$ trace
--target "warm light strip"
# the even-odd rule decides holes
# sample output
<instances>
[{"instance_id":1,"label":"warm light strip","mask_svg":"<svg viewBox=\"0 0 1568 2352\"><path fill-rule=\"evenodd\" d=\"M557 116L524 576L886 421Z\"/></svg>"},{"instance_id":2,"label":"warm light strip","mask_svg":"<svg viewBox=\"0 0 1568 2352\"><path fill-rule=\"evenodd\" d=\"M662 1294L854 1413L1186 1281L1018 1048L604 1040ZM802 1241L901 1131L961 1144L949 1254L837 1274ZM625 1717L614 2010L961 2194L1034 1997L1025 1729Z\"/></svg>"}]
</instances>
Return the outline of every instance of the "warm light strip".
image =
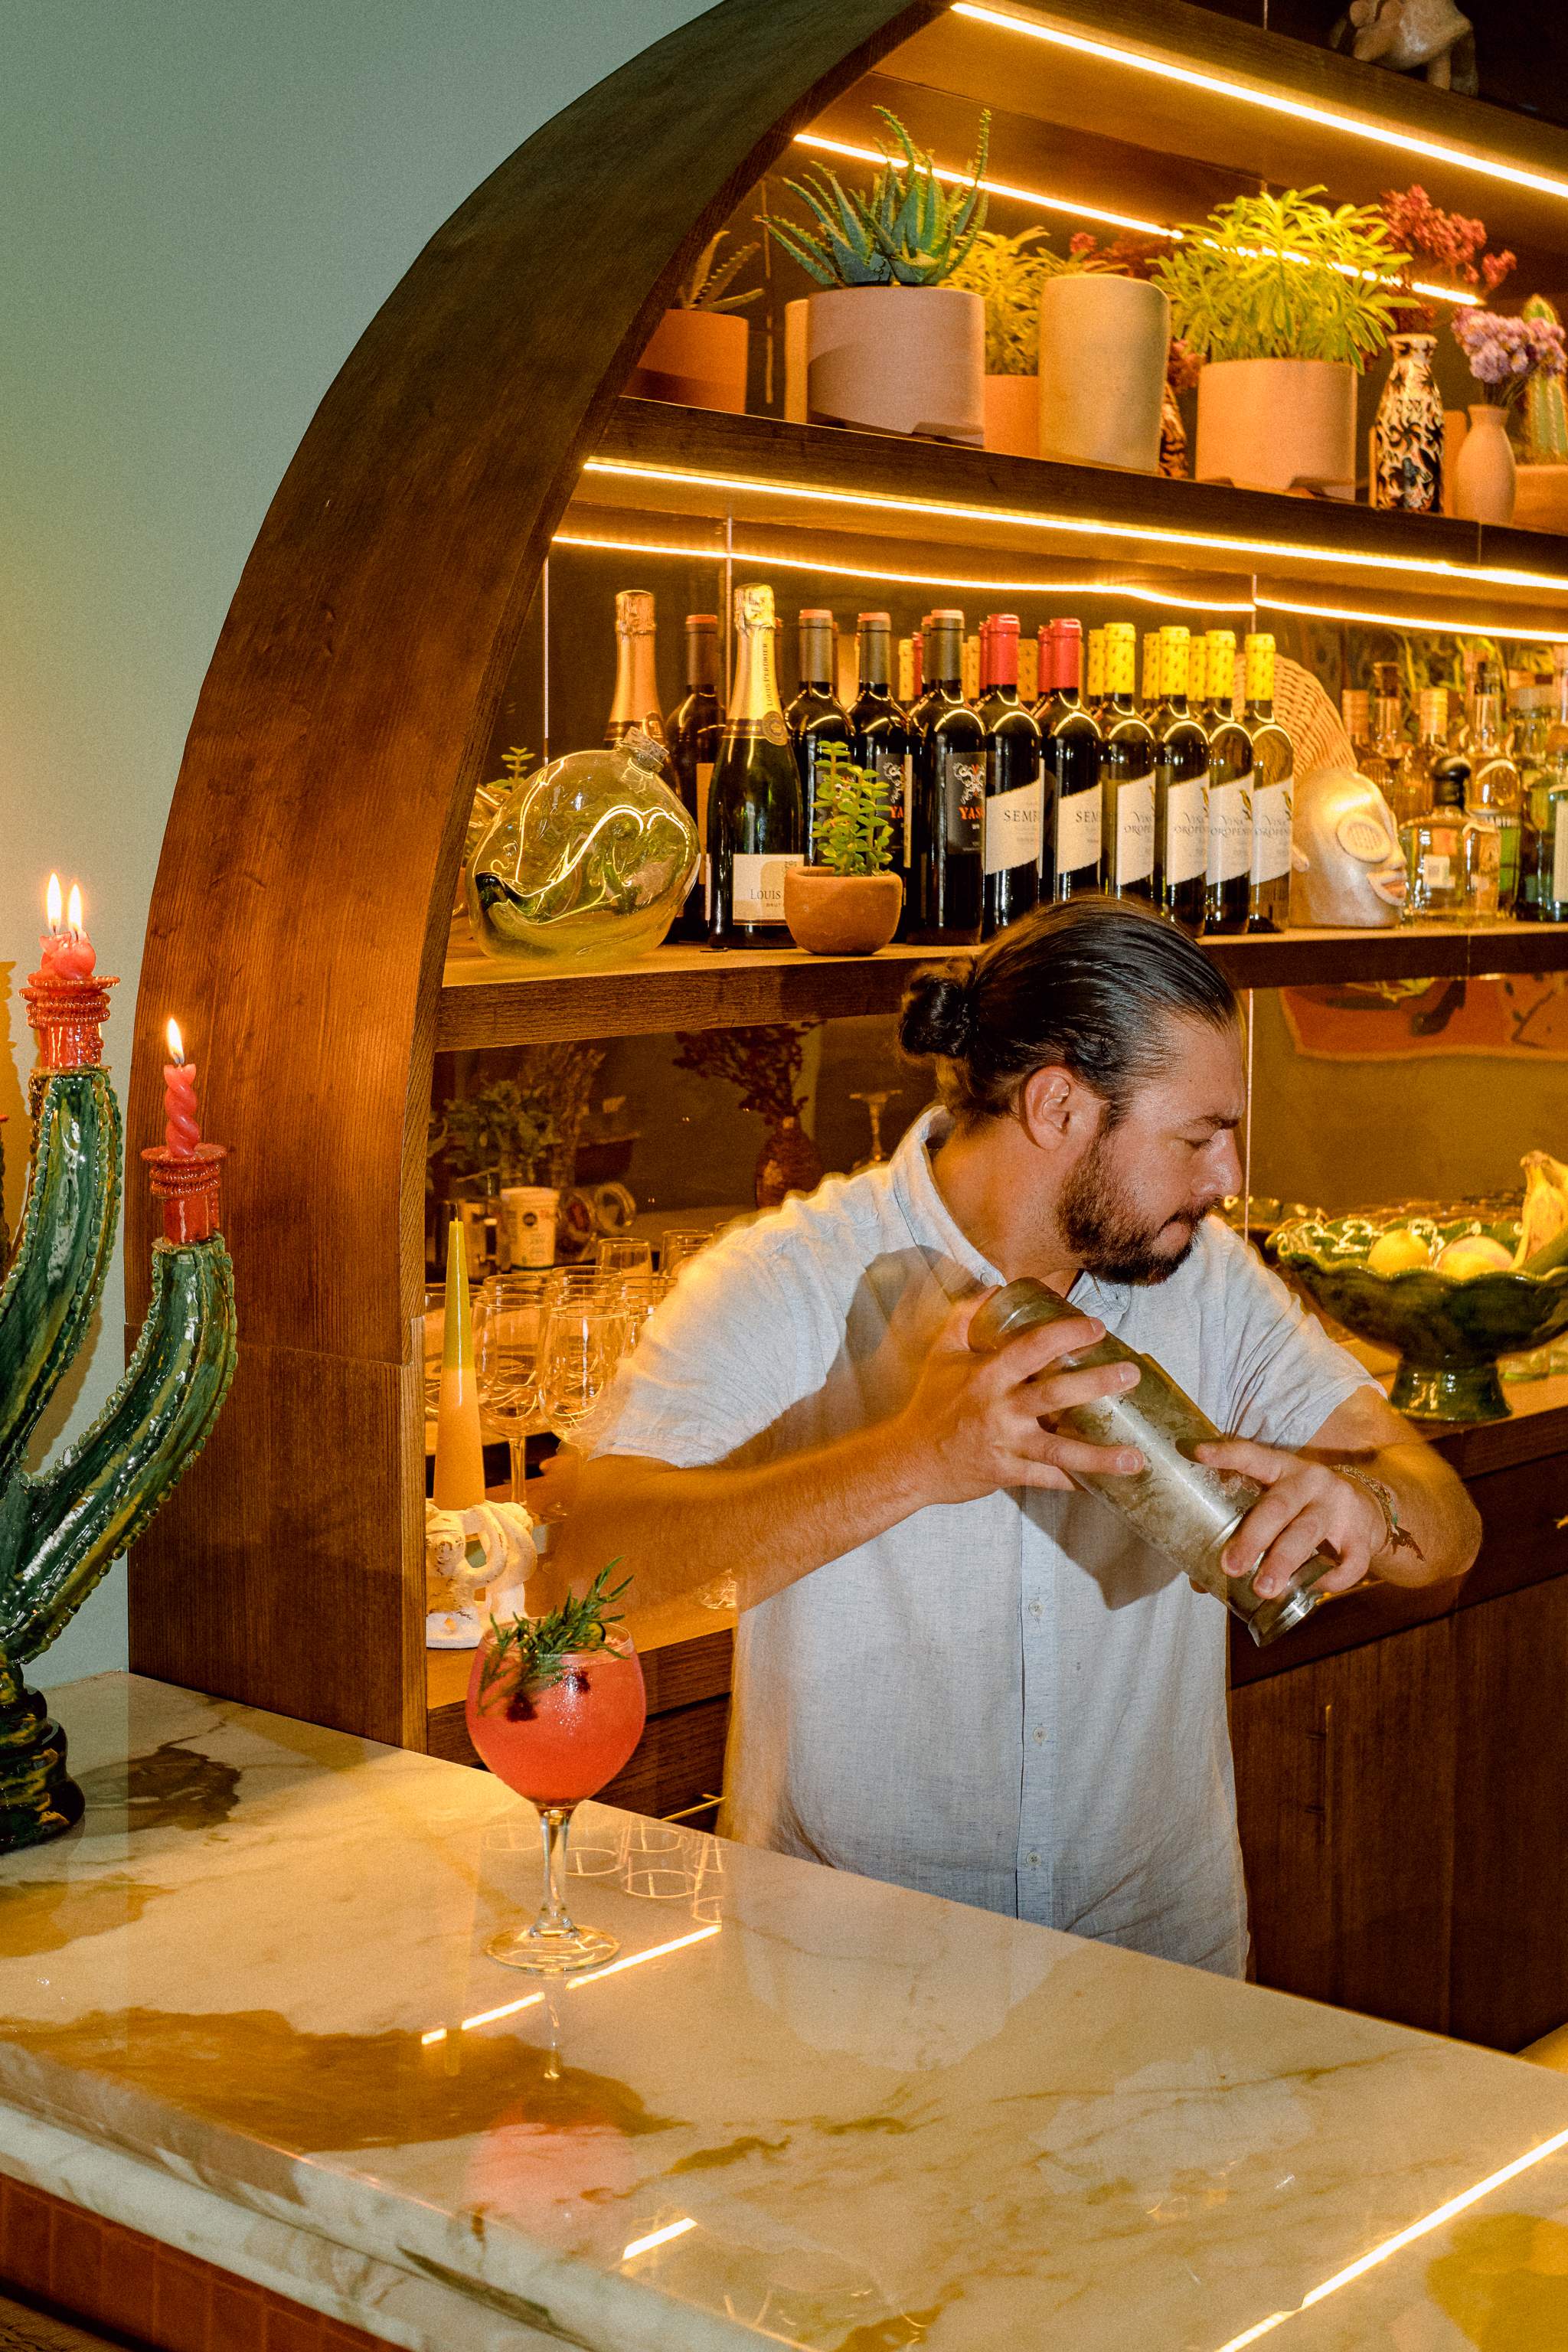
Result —
<instances>
[{"instance_id":1,"label":"warm light strip","mask_svg":"<svg viewBox=\"0 0 1568 2352\"><path fill-rule=\"evenodd\" d=\"M977 0L956 0L952 13L1023 36L1271 112L1561 199L1568 199L1568 182L1422 137L1211 74L1163 58L977 5Z\"/></svg>"},{"instance_id":2,"label":"warm light strip","mask_svg":"<svg viewBox=\"0 0 1568 2352\"><path fill-rule=\"evenodd\" d=\"M1220 2347L1220 2352L1238 2352L1289 2319L1305 2312L1415 2242L1458 2217L1487 2196L1568 2146L1567 2128L1502 2167L1360 2257L1306 2294L1295 2310L1277 2313Z\"/></svg>"},{"instance_id":3,"label":"warm light strip","mask_svg":"<svg viewBox=\"0 0 1568 2352\"><path fill-rule=\"evenodd\" d=\"M1568 630L1554 632L1521 627L1511 622L1393 614L1352 608L1299 603L1260 593L1255 598L1256 606L1308 617L1316 617L1440 634L1474 635L1513 641L1551 644L1568 643Z\"/></svg>"},{"instance_id":4,"label":"warm light strip","mask_svg":"<svg viewBox=\"0 0 1568 2352\"><path fill-rule=\"evenodd\" d=\"M766 480L593 458L584 461L584 473L710 490L745 491L774 499L953 520L1008 525L1026 530L1052 530L1083 537L1111 538L1300 562L1310 562L1446 581L1469 586L1479 583L1521 587L1545 594L1568 593L1568 577L1282 542L1084 518L1002 509Z\"/></svg>"},{"instance_id":5,"label":"warm light strip","mask_svg":"<svg viewBox=\"0 0 1568 2352\"><path fill-rule=\"evenodd\" d=\"M564 1979L566 1990L574 1990L657 1958L708 1939L721 1931L721 1923L713 1923L679 1937L620 1958L596 1969ZM461 2020L457 2031L466 2032L516 2014L543 2000L543 1993L536 1993L514 2002ZM448 2029L444 2027L421 2034L421 2046L430 2046L447 2039Z\"/></svg>"},{"instance_id":6,"label":"warm light strip","mask_svg":"<svg viewBox=\"0 0 1568 2352\"><path fill-rule=\"evenodd\" d=\"M684 2235L698 2226L694 2218L686 2217L631 2242L624 2249L621 2261L625 2263L651 2249Z\"/></svg>"},{"instance_id":7,"label":"warm light strip","mask_svg":"<svg viewBox=\"0 0 1568 2352\"><path fill-rule=\"evenodd\" d=\"M1096 221L1132 232L1180 242L1181 230L1095 206L1084 202L983 178L977 186L988 194L1023 201L1045 209ZM880 150L858 146L811 132L795 133L795 143L848 159L881 165L887 159ZM969 184L971 176L967 172L933 166L935 178L948 183Z\"/></svg>"}]
</instances>

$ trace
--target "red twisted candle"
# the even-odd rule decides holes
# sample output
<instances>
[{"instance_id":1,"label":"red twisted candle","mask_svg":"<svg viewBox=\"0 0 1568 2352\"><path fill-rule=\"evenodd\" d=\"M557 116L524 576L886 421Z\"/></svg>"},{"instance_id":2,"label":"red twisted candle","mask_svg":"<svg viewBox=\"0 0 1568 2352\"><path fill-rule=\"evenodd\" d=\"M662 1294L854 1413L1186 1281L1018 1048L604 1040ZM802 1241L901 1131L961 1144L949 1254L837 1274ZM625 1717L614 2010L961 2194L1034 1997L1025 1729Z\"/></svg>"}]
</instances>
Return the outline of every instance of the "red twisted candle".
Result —
<instances>
[{"instance_id":1,"label":"red twisted candle","mask_svg":"<svg viewBox=\"0 0 1568 2352\"><path fill-rule=\"evenodd\" d=\"M101 1029L109 1009L108 990L114 982L96 976L96 955L83 926L80 887L73 883L70 897L68 934L61 936L61 891L58 875L50 875L47 897L49 931L40 938L41 961L23 990L30 1023L38 1037L38 1067L42 1072L96 1066L102 1059Z\"/></svg>"},{"instance_id":2,"label":"red twisted candle","mask_svg":"<svg viewBox=\"0 0 1568 2352\"><path fill-rule=\"evenodd\" d=\"M178 1022L169 1020L165 1034L174 1061L164 1066L165 1141L163 1147L146 1147L142 1155L150 1167L152 1194L163 1206L165 1241L177 1244L206 1240L217 1230L220 1168L226 1148L201 1140L195 1093L196 1066L186 1060Z\"/></svg>"},{"instance_id":3,"label":"red twisted candle","mask_svg":"<svg viewBox=\"0 0 1568 2352\"><path fill-rule=\"evenodd\" d=\"M176 1021L171 1018L167 1025L167 1040L174 1062L163 1066L166 1150L176 1158L195 1158L201 1141L195 1087L197 1066L185 1059L181 1034Z\"/></svg>"}]
</instances>

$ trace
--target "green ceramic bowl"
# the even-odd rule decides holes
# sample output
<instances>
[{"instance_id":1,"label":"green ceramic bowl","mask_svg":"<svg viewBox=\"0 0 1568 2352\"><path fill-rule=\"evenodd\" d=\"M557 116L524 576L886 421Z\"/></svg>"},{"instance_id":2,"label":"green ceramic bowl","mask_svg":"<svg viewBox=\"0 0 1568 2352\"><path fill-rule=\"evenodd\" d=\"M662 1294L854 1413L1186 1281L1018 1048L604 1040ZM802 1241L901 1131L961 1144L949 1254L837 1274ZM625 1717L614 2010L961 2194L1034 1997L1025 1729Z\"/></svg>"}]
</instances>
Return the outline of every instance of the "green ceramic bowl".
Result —
<instances>
[{"instance_id":1,"label":"green ceramic bowl","mask_svg":"<svg viewBox=\"0 0 1568 2352\"><path fill-rule=\"evenodd\" d=\"M1399 1360L1391 1402L1412 1418L1478 1423L1510 1417L1497 1359L1536 1348L1568 1328L1568 1266L1537 1277L1503 1269L1460 1281L1425 1266L1382 1276L1367 1269L1366 1255L1383 1232L1406 1225L1426 1238L1434 1254L1449 1241L1486 1234L1513 1251L1520 1234L1519 1213L1490 1202L1433 1212L1405 1206L1330 1218L1310 1214L1289 1221L1270 1235L1270 1254L1322 1309L1359 1338L1398 1351Z\"/></svg>"}]
</instances>

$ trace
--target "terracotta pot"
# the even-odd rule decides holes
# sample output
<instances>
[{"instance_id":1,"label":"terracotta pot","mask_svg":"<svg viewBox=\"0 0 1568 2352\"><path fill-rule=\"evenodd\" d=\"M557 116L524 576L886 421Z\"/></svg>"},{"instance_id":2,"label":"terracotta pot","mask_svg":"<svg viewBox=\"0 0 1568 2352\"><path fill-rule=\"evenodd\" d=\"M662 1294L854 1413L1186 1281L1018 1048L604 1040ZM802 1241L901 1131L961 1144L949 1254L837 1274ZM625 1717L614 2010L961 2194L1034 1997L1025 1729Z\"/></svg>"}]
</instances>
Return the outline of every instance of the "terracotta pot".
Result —
<instances>
[{"instance_id":1,"label":"terracotta pot","mask_svg":"<svg viewBox=\"0 0 1568 2352\"><path fill-rule=\"evenodd\" d=\"M989 451L1033 457L1038 454L1038 381L1035 375L999 375L987 373L984 378L984 447Z\"/></svg>"},{"instance_id":2,"label":"terracotta pot","mask_svg":"<svg viewBox=\"0 0 1568 2352\"><path fill-rule=\"evenodd\" d=\"M740 414L745 407L749 333L747 319L738 314L690 309L667 310L626 386L629 394Z\"/></svg>"},{"instance_id":3,"label":"terracotta pot","mask_svg":"<svg viewBox=\"0 0 1568 2352\"><path fill-rule=\"evenodd\" d=\"M1300 488L1346 500L1353 499L1356 469L1355 374L1349 363L1296 359L1209 361L1198 377L1195 478L1281 491Z\"/></svg>"},{"instance_id":4,"label":"terracotta pot","mask_svg":"<svg viewBox=\"0 0 1568 2352\"><path fill-rule=\"evenodd\" d=\"M1568 464L1521 464L1517 467L1517 490L1513 519L1519 527L1568 533Z\"/></svg>"},{"instance_id":5,"label":"terracotta pot","mask_svg":"<svg viewBox=\"0 0 1568 2352\"><path fill-rule=\"evenodd\" d=\"M811 1138L805 1131L797 1116L790 1115L780 1120L764 1142L754 1170L755 1203L760 1210L780 1206L791 1192L811 1192L820 1182L824 1172L821 1159Z\"/></svg>"},{"instance_id":6,"label":"terracotta pot","mask_svg":"<svg viewBox=\"0 0 1568 2352\"><path fill-rule=\"evenodd\" d=\"M903 906L902 877L891 872L859 877L837 875L822 866L787 866L784 875L784 915L791 935L799 948L816 954L870 954L887 945L892 939Z\"/></svg>"},{"instance_id":7,"label":"terracotta pot","mask_svg":"<svg viewBox=\"0 0 1568 2352\"><path fill-rule=\"evenodd\" d=\"M979 294L950 286L904 287L895 286L831 289L807 297L808 410L811 420L983 446L984 425L984 306Z\"/></svg>"},{"instance_id":8,"label":"terracotta pot","mask_svg":"<svg viewBox=\"0 0 1568 2352\"><path fill-rule=\"evenodd\" d=\"M1169 300L1153 284L1110 273L1068 272L1044 281L1040 302L1038 454L1043 457L1154 473L1158 470L1171 318Z\"/></svg>"},{"instance_id":9,"label":"terracotta pot","mask_svg":"<svg viewBox=\"0 0 1568 2352\"><path fill-rule=\"evenodd\" d=\"M1513 518L1516 495L1516 462L1507 430L1506 411L1488 402L1469 406L1470 428L1459 451L1455 468L1454 504L1458 518L1506 526Z\"/></svg>"}]
</instances>

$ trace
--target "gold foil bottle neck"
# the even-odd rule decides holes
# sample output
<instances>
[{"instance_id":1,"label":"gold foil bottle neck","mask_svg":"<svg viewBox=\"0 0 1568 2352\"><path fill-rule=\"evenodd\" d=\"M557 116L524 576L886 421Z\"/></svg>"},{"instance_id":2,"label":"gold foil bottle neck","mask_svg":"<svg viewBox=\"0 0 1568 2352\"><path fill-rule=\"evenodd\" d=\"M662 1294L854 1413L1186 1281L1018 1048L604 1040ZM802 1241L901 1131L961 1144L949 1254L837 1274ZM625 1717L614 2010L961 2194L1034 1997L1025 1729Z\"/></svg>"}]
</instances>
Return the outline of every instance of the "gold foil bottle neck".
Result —
<instances>
[{"instance_id":1,"label":"gold foil bottle neck","mask_svg":"<svg viewBox=\"0 0 1568 2352\"><path fill-rule=\"evenodd\" d=\"M625 590L616 593L616 629L618 636L653 635L656 632L655 598L652 591Z\"/></svg>"}]
</instances>

